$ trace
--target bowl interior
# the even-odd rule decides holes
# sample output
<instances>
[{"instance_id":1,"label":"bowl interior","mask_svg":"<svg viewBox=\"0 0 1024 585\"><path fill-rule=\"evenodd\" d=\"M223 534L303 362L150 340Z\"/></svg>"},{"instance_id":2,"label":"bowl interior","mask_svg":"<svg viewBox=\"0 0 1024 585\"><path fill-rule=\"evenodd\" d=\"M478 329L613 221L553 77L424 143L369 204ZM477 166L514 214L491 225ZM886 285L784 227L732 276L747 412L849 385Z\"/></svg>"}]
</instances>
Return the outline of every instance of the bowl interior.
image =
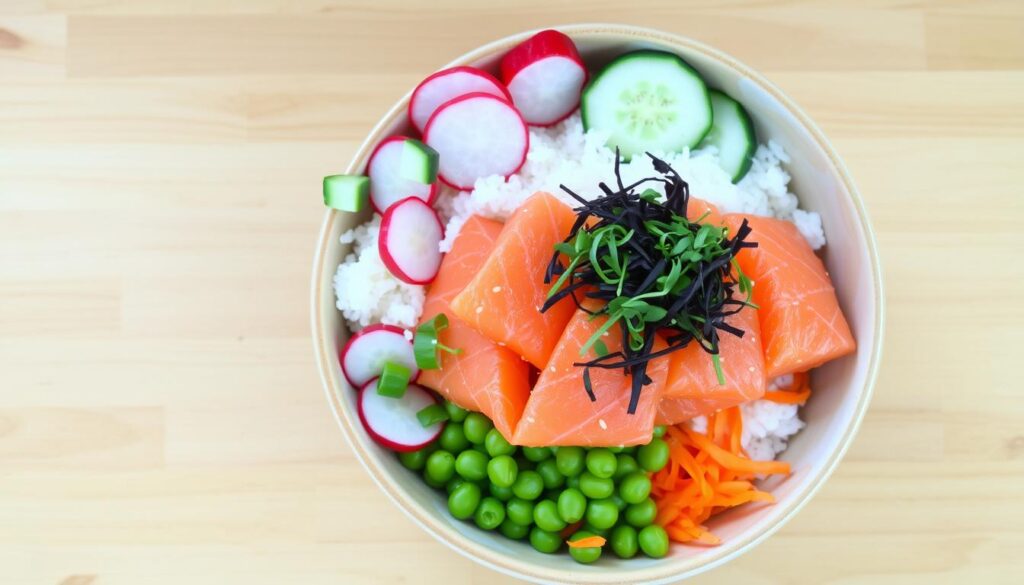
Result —
<instances>
[{"instance_id":1,"label":"bowl interior","mask_svg":"<svg viewBox=\"0 0 1024 585\"><path fill-rule=\"evenodd\" d=\"M782 457L793 464L794 474L784 478L772 478L763 484L778 500L774 505L747 505L712 519L709 527L724 540L720 547L674 546L668 558L657 560L643 558L621 561L609 555L596 565L577 565L566 555L543 555L524 543L511 541L449 517L444 498L399 464L393 454L375 444L363 430L355 413L355 394L342 377L336 355L349 334L334 304L332 280L335 269L350 249L337 243L340 234L366 218L327 211L313 273L313 323L316 351L329 400L347 438L375 481L416 522L454 549L496 569L535 581L605 583L659 582L678 579L722 563L773 532L811 496L845 452L868 403L880 351L882 310L880 273L875 246L864 208L842 165L820 132L787 98L757 74L731 58L695 42L654 31L619 26L581 25L561 28L575 39L583 57L592 68L623 52L638 48L655 48L677 52L698 69L711 86L720 88L743 103L755 121L760 142L773 140L785 148L791 160L787 167L792 177L791 190L800 197L801 206L821 214L828 243L823 255L859 347L856 354L814 371L814 396L802 413L808 427L795 437ZM405 115L408 94L385 115L355 156L347 172L363 172L371 148L385 135L410 132ZM526 32L483 47L452 62L480 66L493 71L500 55L530 34Z\"/></svg>"}]
</instances>

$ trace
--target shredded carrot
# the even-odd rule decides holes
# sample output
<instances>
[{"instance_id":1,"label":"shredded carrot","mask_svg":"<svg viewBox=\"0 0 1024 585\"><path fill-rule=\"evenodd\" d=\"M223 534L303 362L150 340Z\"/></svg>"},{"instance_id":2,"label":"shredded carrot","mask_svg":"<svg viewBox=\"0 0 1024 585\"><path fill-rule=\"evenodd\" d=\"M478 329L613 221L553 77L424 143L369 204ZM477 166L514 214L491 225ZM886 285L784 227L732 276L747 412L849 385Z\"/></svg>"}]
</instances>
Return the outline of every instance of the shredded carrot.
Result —
<instances>
[{"instance_id":1,"label":"shredded carrot","mask_svg":"<svg viewBox=\"0 0 1024 585\"><path fill-rule=\"evenodd\" d=\"M754 482L757 476L790 473L790 464L780 461L755 461L750 459L742 449L742 414L738 406L708 416L707 433L697 433L686 424L669 427L664 438L669 447L669 464L653 476L651 496L659 507L656 522L664 527L672 541L714 546L722 541L705 527L704 523L714 515L733 507L753 502L774 503L772 494L757 489ZM803 404L811 393L807 374L796 374L791 386L766 393L765 398L785 403Z\"/></svg>"},{"instance_id":2,"label":"shredded carrot","mask_svg":"<svg viewBox=\"0 0 1024 585\"><path fill-rule=\"evenodd\" d=\"M591 536L578 539L574 541L570 540L566 541L570 549L571 548L584 548L601 547L606 543L606 539L601 536Z\"/></svg>"}]
</instances>

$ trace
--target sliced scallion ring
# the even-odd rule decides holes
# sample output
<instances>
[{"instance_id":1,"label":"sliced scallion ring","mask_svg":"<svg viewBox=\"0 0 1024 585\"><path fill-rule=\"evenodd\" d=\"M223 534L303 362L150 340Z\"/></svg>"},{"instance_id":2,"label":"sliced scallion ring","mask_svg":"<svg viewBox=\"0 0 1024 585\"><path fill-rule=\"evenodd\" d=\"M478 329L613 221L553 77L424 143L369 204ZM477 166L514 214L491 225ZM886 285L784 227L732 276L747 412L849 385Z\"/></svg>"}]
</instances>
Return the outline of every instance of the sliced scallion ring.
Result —
<instances>
[{"instance_id":1,"label":"sliced scallion ring","mask_svg":"<svg viewBox=\"0 0 1024 585\"><path fill-rule=\"evenodd\" d=\"M461 354L461 349L450 348L440 343L438 339L439 332L448 327L449 323L447 316L443 313L439 313L431 319L418 326L416 330L413 342L414 355L417 365L420 369L440 369L439 350L454 354Z\"/></svg>"},{"instance_id":2,"label":"sliced scallion ring","mask_svg":"<svg viewBox=\"0 0 1024 585\"><path fill-rule=\"evenodd\" d=\"M437 404L433 404L424 408L417 412L417 419L424 428L429 427L435 424L449 420L449 416L446 410L442 405Z\"/></svg>"},{"instance_id":3,"label":"sliced scallion ring","mask_svg":"<svg viewBox=\"0 0 1024 585\"><path fill-rule=\"evenodd\" d=\"M384 363L383 370L377 382L377 393L382 396L393 398L403 398L409 383L411 372L409 368L396 362L389 361Z\"/></svg>"}]
</instances>

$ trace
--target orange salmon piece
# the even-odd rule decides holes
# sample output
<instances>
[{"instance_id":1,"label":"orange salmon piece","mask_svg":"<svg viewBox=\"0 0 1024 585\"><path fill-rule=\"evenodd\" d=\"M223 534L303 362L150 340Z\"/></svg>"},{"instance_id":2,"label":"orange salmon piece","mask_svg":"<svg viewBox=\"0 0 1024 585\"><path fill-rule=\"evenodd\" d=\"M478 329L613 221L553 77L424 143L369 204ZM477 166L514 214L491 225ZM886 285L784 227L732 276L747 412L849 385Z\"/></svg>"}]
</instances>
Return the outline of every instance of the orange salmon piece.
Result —
<instances>
[{"instance_id":1,"label":"orange salmon piece","mask_svg":"<svg viewBox=\"0 0 1024 585\"><path fill-rule=\"evenodd\" d=\"M743 338L719 330L719 346L721 366L725 380L724 386L719 384L711 356L694 341L684 348L669 355L669 366L668 381L658 409L656 424L674 425L700 415L705 415L763 397L766 390L765 368L757 310L746 306L738 313L727 319L727 323L744 331Z\"/></svg>"},{"instance_id":2,"label":"orange salmon piece","mask_svg":"<svg viewBox=\"0 0 1024 585\"><path fill-rule=\"evenodd\" d=\"M649 364L647 374L653 382L644 386L635 413L628 414L632 378L620 369L591 368L590 377L596 401L592 402L586 392L583 379L584 368L573 366L574 362L588 361L597 357L592 348L585 357L578 353L581 347L607 318L601 317L592 321L585 311L577 311L567 325L547 365L541 372L513 438L512 444L529 446L624 446L644 444L651 440L657 406L669 370L667 357L656 359ZM602 338L609 352L621 350L621 334L614 327L610 334ZM665 348L664 342L655 344L654 351Z\"/></svg>"},{"instance_id":3,"label":"orange salmon piece","mask_svg":"<svg viewBox=\"0 0 1024 585\"><path fill-rule=\"evenodd\" d=\"M548 193L538 192L526 200L509 219L497 239L492 252L470 282L450 303L454 314L491 340L503 344L537 367L544 368L565 326L576 310L575 302L565 298L543 313L538 310L545 302L550 285L543 282L545 272L554 252L554 246L567 237L576 218L572 209Z\"/></svg>"},{"instance_id":4,"label":"orange salmon piece","mask_svg":"<svg viewBox=\"0 0 1024 585\"><path fill-rule=\"evenodd\" d=\"M722 225L722 217L717 207L710 203L692 196L689 200L687 208L687 218L692 222L697 220L703 218L699 223L706 223L716 225Z\"/></svg>"},{"instance_id":5,"label":"orange salmon piece","mask_svg":"<svg viewBox=\"0 0 1024 585\"><path fill-rule=\"evenodd\" d=\"M483 413L493 420L496 428L507 438L511 436L530 394L529 367L517 354L496 344L453 315L450 302L469 282L480 269L493 249L503 226L500 222L473 216L466 221L449 252L444 257L437 276L429 288L424 305L423 318L429 320L439 313L445 313L449 317L450 326L439 332L439 342L449 347L462 349L461 355L439 351L441 370L422 370L418 380L420 384L433 389L461 407Z\"/></svg>"},{"instance_id":6,"label":"orange salmon piece","mask_svg":"<svg viewBox=\"0 0 1024 585\"><path fill-rule=\"evenodd\" d=\"M758 243L758 248L740 250L736 258L744 273L754 282L753 301L760 307L758 314L765 356L766 375L769 379L786 374L806 371L854 351L856 344L839 304L829 276L823 264L792 222L765 217L746 217L752 229L749 239ZM737 230L745 216L728 214L723 217L730 230Z\"/></svg>"}]
</instances>

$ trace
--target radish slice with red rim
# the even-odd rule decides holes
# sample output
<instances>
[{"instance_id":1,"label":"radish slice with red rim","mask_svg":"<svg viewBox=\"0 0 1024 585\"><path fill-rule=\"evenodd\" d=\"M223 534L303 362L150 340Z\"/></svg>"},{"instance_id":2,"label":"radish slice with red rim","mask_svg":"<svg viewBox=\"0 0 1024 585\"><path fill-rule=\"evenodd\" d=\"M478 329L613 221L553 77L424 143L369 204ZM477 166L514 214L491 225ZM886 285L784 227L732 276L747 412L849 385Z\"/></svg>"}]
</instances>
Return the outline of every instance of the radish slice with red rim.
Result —
<instances>
[{"instance_id":1,"label":"radish slice with red rim","mask_svg":"<svg viewBox=\"0 0 1024 585\"><path fill-rule=\"evenodd\" d=\"M514 104L528 124L540 126L550 126L565 119L579 106L583 87L587 78L587 71L572 40L564 34L554 30L546 30L538 33L514 48L503 57L500 67L502 79L506 83Z\"/></svg>"},{"instance_id":2,"label":"radish slice with red rim","mask_svg":"<svg viewBox=\"0 0 1024 585\"><path fill-rule=\"evenodd\" d=\"M398 202L387 209L382 218L378 242L379 254L384 264L395 277L409 284L427 284L435 278L441 264L442 256L439 246L444 237L444 230L438 215L427 203L415 197L409 197Z\"/></svg>"},{"instance_id":3,"label":"radish slice with red rim","mask_svg":"<svg viewBox=\"0 0 1024 585\"><path fill-rule=\"evenodd\" d=\"M527 126L517 110L508 102L489 94L471 93L454 99L438 108L428 122L425 132L425 142L440 154L438 174L441 180L455 188L470 191L477 179L493 175L509 176L517 172L525 161L529 145L529 136Z\"/></svg>"},{"instance_id":4,"label":"radish slice with red rim","mask_svg":"<svg viewBox=\"0 0 1024 585\"><path fill-rule=\"evenodd\" d=\"M394 398L380 395L377 391L377 380L373 379L360 389L358 399L358 412L364 427L373 439L384 447L401 452L415 451L425 446L438 437L443 429L444 423L440 422L424 427L418 419L417 413L426 407L440 403L434 394L419 385L410 384L402 398Z\"/></svg>"},{"instance_id":5,"label":"radish slice with red rim","mask_svg":"<svg viewBox=\"0 0 1024 585\"><path fill-rule=\"evenodd\" d=\"M356 389L382 374L385 362L395 362L410 369L410 380L415 380L419 373L412 344L403 329L392 325L374 324L361 330L350 338L342 350L340 356L343 373L350 384Z\"/></svg>"},{"instance_id":6,"label":"radish slice with red rim","mask_svg":"<svg viewBox=\"0 0 1024 585\"><path fill-rule=\"evenodd\" d=\"M405 136L393 136L384 140L377 146L370 159L367 172L370 179L370 201L375 210L382 214L392 205L402 199L412 196L432 204L437 197L438 187L437 183L425 184L404 178L401 171L402 155L406 141L411 139Z\"/></svg>"},{"instance_id":7,"label":"radish slice with red rim","mask_svg":"<svg viewBox=\"0 0 1024 585\"><path fill-rule=\"evenodd\" d=\"M507 89L492 75L475 67L460 66L443 70L429 76L418 85L411 96L408 113L410 122L420 131L424 130L429 119L439 106L457 97L471 93L487 93L511 102L512 99Z\"/></svg>"}]
</instances>

